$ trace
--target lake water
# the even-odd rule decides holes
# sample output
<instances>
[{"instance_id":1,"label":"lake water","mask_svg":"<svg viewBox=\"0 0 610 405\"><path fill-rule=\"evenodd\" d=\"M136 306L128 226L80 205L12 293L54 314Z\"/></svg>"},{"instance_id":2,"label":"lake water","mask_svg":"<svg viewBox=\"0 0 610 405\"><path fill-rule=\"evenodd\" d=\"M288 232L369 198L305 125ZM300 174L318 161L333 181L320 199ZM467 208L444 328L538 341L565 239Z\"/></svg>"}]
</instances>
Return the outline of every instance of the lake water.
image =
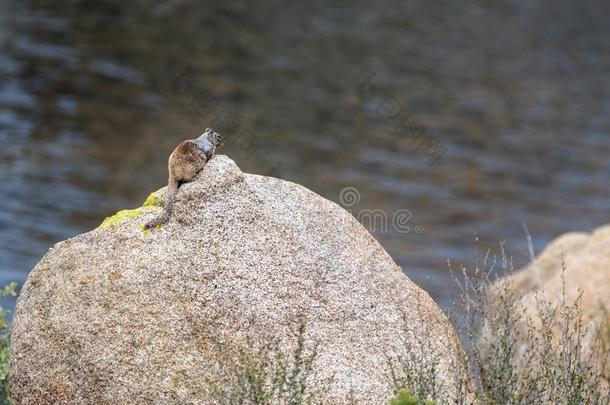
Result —
<instances>
[{"instance_id":1,"label":"lake water","mask_svg":"<svg viewBox=\"0 0 610 405\"><path fill-rule=\"evenodd\" d=\"M180 140L197 136L206 125L220 128L229 138L224 151L246 172L267 174L297 182L348 208L365 222L406 273L446 308L456 288L447 269L447 262L470 264L475 260L473 235L479 235L479 249L497 249L503 240L517 267L528 261L522 223L527 223L537 252L561 232L592 229L610 220L610 4L606 1L492 1L437 2L417 1L318 1L301 2L259 1L207 2L32 1L0 0L0 282L22 281L52 243L91 229L116 210L140 205L150 191L165 185L167 155Z\"/></svg>"}]
</instances>

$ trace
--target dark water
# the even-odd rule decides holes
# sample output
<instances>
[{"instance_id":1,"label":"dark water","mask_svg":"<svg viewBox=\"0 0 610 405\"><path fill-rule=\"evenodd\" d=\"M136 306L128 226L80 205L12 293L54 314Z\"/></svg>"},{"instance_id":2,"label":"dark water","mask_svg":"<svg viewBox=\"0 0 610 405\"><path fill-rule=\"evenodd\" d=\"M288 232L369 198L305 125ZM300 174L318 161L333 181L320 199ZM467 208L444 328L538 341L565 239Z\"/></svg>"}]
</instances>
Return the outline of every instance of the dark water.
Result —
<instances>
[{"instance_id":1,"label":"dark water","mask_svg":"<svg viewBox=\"0 0 610 405\"><path fill-rule=\"evenodd\" d=\"M473 232L479 233L482 250L505 241L517 267L527 261L522 223L527 222L537 251L561 232L592 229L610 220L610 4L606 1L439 1L314 1L304 2L255 1L211 2L175 1L94 2L90 1L41 2L0 0L0 282L23 279L52 243L91 229L119 208L138 206L150 191L164 185L166 159L175 144L211 125L222 128L229 139L225 152L245 171L272 175L298 182L362 215L362 209L383 211L390 222L386 231L376 222L376 235L397 262L444 307L449 304L454 288L445 262L473 263ZM445 153L431 166L429 148L414 145L415 132ZM358 190L357 204L340 191L348 187ZM392 227L392 215L404 220Z\"/></svg>"}]
</instances>

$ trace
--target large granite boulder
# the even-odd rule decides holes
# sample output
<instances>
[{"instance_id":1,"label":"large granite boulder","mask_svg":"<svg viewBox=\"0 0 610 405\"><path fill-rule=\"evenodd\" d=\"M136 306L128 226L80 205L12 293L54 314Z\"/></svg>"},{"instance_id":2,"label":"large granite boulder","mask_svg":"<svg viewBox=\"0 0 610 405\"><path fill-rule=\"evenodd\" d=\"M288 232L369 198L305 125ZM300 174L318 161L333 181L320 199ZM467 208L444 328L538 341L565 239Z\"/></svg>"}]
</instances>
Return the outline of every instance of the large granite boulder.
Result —
<instances>
[{"instance_id":1,"label":"large granite boulder","mask_svg":"<svg viewBox=\"0 0 610 405\"><path fill-rule=\"evenodd\" d=\"M97 229L54 245L31 273L19 297L13 326L11 377L13 399L18 404L147 404L211 403L208 386L224 363L216 358L219 339L238 352L274 340L289 354L295 347L294 331L304 324L304 345L316 353L307 382L314 388L330 382L328 391L322 389L324 403L382 403L394 393L388 365L415 354L422 356L412 364L432 365L441 395L449 395L457 389L455 379L463 354L451 325L429 296L411 282L372 236L344 209L299 185L269 177L245 174L226 156L216 156L194 181L180 187L173 219L161 228L144 232L142 225L159 212L164 190L152 194L142 208L116 213Z\"/></svg>"}]
</instances>

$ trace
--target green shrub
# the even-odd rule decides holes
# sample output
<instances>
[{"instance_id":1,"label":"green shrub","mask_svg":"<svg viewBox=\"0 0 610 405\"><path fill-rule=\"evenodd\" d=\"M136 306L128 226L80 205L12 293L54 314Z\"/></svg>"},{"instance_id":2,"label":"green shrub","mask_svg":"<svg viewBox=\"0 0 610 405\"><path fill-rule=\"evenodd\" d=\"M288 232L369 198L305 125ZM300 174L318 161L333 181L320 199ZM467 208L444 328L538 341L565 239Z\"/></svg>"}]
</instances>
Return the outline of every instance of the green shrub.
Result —
<instances>
[{"instance_id":1,"label":"green shrub","mask_svg":"<svg viewBox=\"0 0 610 405\"><path fill-rule=\"evenodd\" d=\"M470 370L470 375L464 376L460 367L455 367L453 378L458 390L450 395L441 391L437 373L440 359L432 357L436 351L430 349L429 335L425 329L419 335L402 328L401 332L404 337L404 354L387 363L392 385L398 394L389 404L422 404L424 400L433 400L439 403L466 404L556 404L561 405L610 404L610 395L607 366L607 361L610 357L610 333L607 324L599 325L597 332L584 322L580 297L573 302L568 302L565 297L554 303L537 300L533 308L528 308L507 276L512 272L512 264L501 245L501 256L490 259L489 253L471 269L461 268L461 277L454 277L460 288L459 318L453 317L467 353L463 360Z\"/></svg>"},{"instance_id":2,"label":"green shrub","mask_svg":"<svg viewBox=\"0 0 610 405\"><path fill-rule=\"evenodd\" d=\"M407 394L416 399L422 404L443 403L466 403L471 378L466 360L452 326L444 320L432 321L422 306L421 295L417 293L411 297L416 303L415 309L407 313L401 311L402 321L395 327L402 343L397 347L393 348L392 353L386 353L387 379L393 390L404 398L410 398ZM418 317L420 327L413 331L412 323ZM443 351L448 354L446 358L440 358L439 353Z\"/></svg>"},{"instance_id":3,"label":"green shrub","mask_svg":"<svg viewBox=\"0 0 610 405\"><path fill-rule=\"evenodd\" d=\"M8 321L6 319L10 312L4 308L0 306L0 405L6 405L11 404L8 378L9 372L10 350L10 330ZM10 296L12 297L16 296L16 283L11 283L0 290L0 299L2 299Z\"/></svg>"},{"instance_id":4,"label":"green shrub","mask_svg":"<svg viewBox=\"0 0 610 405\"><path fill-rule=\"evenodd\" d=\"M312 380L313 364L317 354L317 347L305 345L305 327L302 323L295 334L294 349L286 353L282 348L281 341L272 339L260 345L251 340L247 340L246 344L238 346L227 341L216 341L213 350L216 366L210 372L205 389L208 399L218 404L281 405L322 404L324 396L329 390L332 379L314 384Z\"/></svg>"},{"instance_id":5,"label":"green shrub","mask_svg":"<svg viewBox=\"0 0 610 405\"><path fill-rule=\"evenodd\" d=\"M463 317L460 326L474 379L474 397L477 403L492 404L610 404L608 381L604 379L604 365L594 357L599 356L608 358L608 352L599 336L591 338L593 332L584 324L580 298L568 303L564 298L555 303L536 300L536 309L528 308L515 289L510 278L503 278L500 282L490 275L495 273L497 260L489 262L489 253L481 264L470 270L462 268L463 281L460 282ZM505 276L512 272L512 265L502 249L499 272Z\"/></svg>"},{"instance_id":6,"label":"green shrub","mask_svg":"<svg viewBox=\"0 0 610 405\"><path fill-rule=\"evenodd\" d=\"M425 401L420 399L416 396L412 394L409 390L405 389L401 389L393 399L391 399L389 405L433 405L437 404L433 401L428 401L430 400Z\"/></svg>"}]
</instances>

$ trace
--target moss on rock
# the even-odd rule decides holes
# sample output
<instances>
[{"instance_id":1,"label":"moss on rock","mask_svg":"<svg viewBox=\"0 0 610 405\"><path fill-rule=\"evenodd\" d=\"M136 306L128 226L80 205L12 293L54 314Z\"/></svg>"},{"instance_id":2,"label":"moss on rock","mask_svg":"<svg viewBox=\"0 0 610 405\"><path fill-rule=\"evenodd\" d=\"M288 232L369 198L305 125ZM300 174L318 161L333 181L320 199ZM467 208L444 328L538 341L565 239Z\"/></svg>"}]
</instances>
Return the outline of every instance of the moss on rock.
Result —
<instances>
[{"instance_id":1,"label":"moss on rock","mask_svg":"<svg viewBox=\"0 0 610 405\"><path fill-rule=\"evenodd\" d=\"M165 187L163 187L158 190L151 193L150 194L146 199L142 205L142 207L159 207L163 206L163 199L161 194L165 189Z\"/></svg>"},{"instance_id":2,"label":"moss on rock","mask_svg":"<svg viewBox=\"0 0 610 405\"><path fill-rule=\"evenodd\" d=\"M145 207L139 207L135 209L125 210L119 211L114 215L105 219L96 229L105 229L110 227L118 223L134 220L145 212L151 208Z\"/></svg>"},{"instance_id":3,"label":"moss on rock","mask_svg":"<svg viewBox=\"0 0 610 405\"><path fill-rule=\"evenodd\" d=\"M134 209L129 209L121 210L112 216L105 218L104 221L95 229L106 229L118 223L121 223L127 221L131 221L137 218L144 213L150 211L155 207L160 207L163 205L161 195L164 188L163 188L151 193L142 204L142 206ZM145 230L143 234L147 235L151 232ZM159 225L156 229L160 229Z\"/></svg>"},{"instance_id":4,"label":"moss on rock","mask_svg":"<svg viewBox=\"0 0 610 405\"><path fill-rule=\"evenodd\" d=\"M159 196L159 194L162 189L160 189L150 194L144 202L142 206L143 207L149 207L160 206L162 205L161 200Z\"/></svg>"}]
</instances>

